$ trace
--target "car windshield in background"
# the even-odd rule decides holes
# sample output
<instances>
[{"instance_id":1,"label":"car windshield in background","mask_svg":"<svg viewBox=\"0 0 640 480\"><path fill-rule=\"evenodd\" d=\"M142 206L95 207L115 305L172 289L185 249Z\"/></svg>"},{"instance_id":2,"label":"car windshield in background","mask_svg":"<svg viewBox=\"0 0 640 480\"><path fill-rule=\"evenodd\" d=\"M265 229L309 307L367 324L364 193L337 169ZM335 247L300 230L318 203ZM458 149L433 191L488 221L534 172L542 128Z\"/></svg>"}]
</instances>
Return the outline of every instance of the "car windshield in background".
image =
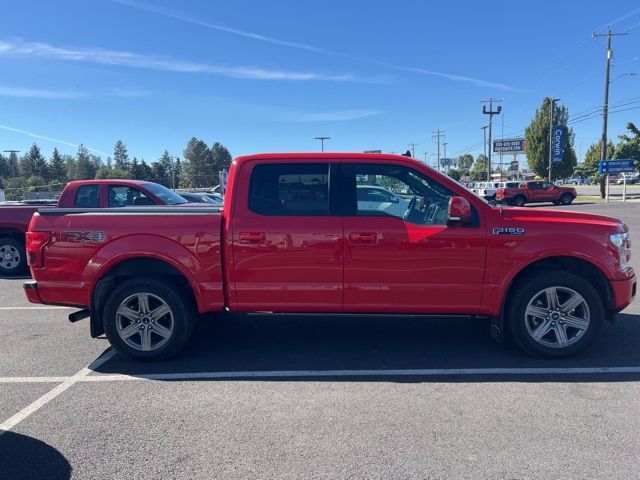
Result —
<instances>
[{"instance_id":1,"label":"car windshield in background","mask_svg":"<svg viewBox=\"0 0 640 480\"><path fill-rule=\"evenodd\" d=\"M192 192L179 192L179 195L189 202L192 203L205 203L210 204L214 206L221 206L222 204L204 193Z\"/></svg>"},{"instance_id":2,"label":"car windshield in background","mask_svg":"<svg viewBox=\"0 0 640 480\"><path fill-rule=\"evenodd\" d=\"M158 184L152 183L145 183L145 188L154 195L159 198L167 204L174 205L190 203L178 194L163 186Z\"/></svg>"}]
</instances>

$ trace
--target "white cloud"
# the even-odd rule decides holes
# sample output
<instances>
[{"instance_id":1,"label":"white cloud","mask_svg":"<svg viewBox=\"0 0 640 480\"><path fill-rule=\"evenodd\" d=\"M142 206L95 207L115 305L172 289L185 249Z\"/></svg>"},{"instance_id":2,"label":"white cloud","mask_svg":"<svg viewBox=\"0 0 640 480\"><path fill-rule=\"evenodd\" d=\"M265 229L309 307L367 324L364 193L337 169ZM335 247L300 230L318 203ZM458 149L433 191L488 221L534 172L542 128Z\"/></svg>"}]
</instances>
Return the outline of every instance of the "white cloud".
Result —
<instances>
[{"instance_id":1,"label":"white cloud","mask_svg":"<svg viewBox=\"0 0 640 480\"><path fill-rule=\"evenodd\" d=\"M299 122L329 122L344 121L360 119L378 115L384 112L380 110L376 109L356 109L352 110L347 110L323 112L309 112L305 113L299 112L294 112L288 113L283 116L284 120Z\"/></svg>"},{"instance_id":2,"label":"white cloud","mask_svg":"<svg viewBox=\"0 0 640 480\"><path fill-rule=\"evenodd\" d=\"M150 55L144 55L123 51L117 51L99 48L67 47L61 47L39 42L5 41L0 41L0 55L10 56L26 56L57 60L86 62L146 69L188 73L199 73L219 75L235 78L262 80L280 80L303 81L317 80L322 81L360 81L351 74L331 74L319 72L275 70L251 66L227 66L187 61Z\"/></svg>"},{"instance_id":3,"label":"white cloud","mask_svg":"<svg viewBox=\"0 0 640 480\"><path fill-rule=\"evenodd\" d=\"M25 135L30 137L44 140L60 144L77 148L80 145L69 142L51 137L46 136L20 129L0 124L0 129L8 131ZM107 156L109 155L108 153L89 147L85 145L88 150Z\"/></svg>"},{"instance_id":4,"label":"white cloud","mask_svg":"<svg viewBox=\"0 0 640 480\"><path fill-rule=\"evenodd\" d=\"M63 90L38 89L12 86L4 86L0 85L0 97L10 97L38 99L67 100L106 97L118 97L135 98L147 96L149 92L141 90L133 90L118 88L113 88L102 91L90 92Z\"/></svg>"},{"instance_id":5,"label":"white cloud","mask_svg":"<svg viewBox=\"0 0 640 480\"><path fill-rule=\"evenodd\" d=\"M493 88L506 91L523 91L521 89L504 84L467 76L415 67L395 64L375 59L367 58L322 48L308 44L280 39L242 30L218 24L206 19L185 12L156 5L147 2L134 0L111 0L116 3L141 10L176 19L208 28L249 38L267 43L345 58L394 70L417 73L423 75L439 77L450 81L468 83L480 87Z\"/></svg>"}]
</instances>

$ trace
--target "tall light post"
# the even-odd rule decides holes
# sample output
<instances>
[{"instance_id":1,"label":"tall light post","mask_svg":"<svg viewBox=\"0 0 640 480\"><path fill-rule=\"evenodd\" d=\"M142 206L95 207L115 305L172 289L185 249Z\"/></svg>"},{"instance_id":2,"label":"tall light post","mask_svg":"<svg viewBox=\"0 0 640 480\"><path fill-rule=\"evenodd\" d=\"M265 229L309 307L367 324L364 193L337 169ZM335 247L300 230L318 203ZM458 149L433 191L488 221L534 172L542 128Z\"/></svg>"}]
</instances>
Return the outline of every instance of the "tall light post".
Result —
<instances>
[{"instance_id":1,"label":"tall light post","mask_svg":"<svg viewBox=\"0 0 640 480\"><path fill-rule=\"evenodd\" d=\"M549 123L549 129L550 127L549 138L550 142L549 145L549 158L548 175L548 179L549 183L552 183L552 161L553 153L552 155L553 149L552 147L553 143L553 120L554 106L557 101L562 100L559 98L554 98L550 100Z\"/></svg>"},{"instance_id":2,"label":"tall light post","mask_svg":"<svg viewBox=\"0 0 640 480\"><path fill-rule=\"evenodd\" d=\"M313 138L321 141L321 152L324 152L324 141L327 140L331 139L331 137L327 136L321 136Z\"/></svg>"}]
</instances>

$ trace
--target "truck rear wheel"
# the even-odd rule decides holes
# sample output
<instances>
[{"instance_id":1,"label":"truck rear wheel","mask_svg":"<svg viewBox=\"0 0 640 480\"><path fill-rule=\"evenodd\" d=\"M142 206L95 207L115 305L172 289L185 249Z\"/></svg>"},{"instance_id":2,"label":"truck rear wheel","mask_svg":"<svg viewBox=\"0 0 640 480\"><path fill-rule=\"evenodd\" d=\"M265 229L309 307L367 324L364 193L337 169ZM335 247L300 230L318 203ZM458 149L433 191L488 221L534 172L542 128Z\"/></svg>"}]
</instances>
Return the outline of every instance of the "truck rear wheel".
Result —
<instances>
[{"instance_id":1,"label":"truck rear wheel","mask_svg":"<svg viewBox=\"0 0 640 480\"><path fill-rule=\"evenodd\" d=\"M526 198L522 195L517 195L513 200L513 204L520 207L524 206L526 202Z\"/></svg>"},{"instance_id":2,"label":"truck rear wheel","mask_svg":"<svg viewBox=\"0 0 640 480\"><path fill-rule=\"evenodd\" d=\"M191 303L179 287L147 277L135 277L118 286L106 301L103 312L103 323L105 332L112 346L120 353L128 357L143 360L159 360L168 358L178 352L187 343L195 325L195 314Z\"/></svg>"},{"instance_id":3,"label":"truck rear wheel","mask_svg":"<svg viewBox=\"0 0 640 480\"><path fill-rule=\"evenodd\" d=\"M508 319L511 333L517 345L526 351L536 356L555 357L569 356L585 348L593 342L605 316L603 305L598 292L585 279L565 271L553 271L534 274L527 277L514 286L515 292L508 307Z\"/></svg>"},{"instance_id":4,"label":"truck rear wheel","mask_svg":"<svg viewBox=\"0 0 640 480\"><path fill-rule=\"evenodd\" d=\"M13 275L22 273L27 268L25 247L21 242L14 238L9 237L0 238L0 274L5 275Z\"/></svg>"}]
</instances>

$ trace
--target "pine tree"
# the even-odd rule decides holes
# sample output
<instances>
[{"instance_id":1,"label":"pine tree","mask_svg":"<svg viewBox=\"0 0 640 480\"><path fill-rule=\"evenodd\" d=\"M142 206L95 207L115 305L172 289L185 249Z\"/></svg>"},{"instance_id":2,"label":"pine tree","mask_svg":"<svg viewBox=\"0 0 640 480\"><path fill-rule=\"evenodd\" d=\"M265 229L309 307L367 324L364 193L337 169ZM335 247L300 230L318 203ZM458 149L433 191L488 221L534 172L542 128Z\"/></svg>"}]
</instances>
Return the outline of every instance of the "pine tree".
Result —
<instances>
[{"instance_id":1,"label":"pine tree","mask_svg":"<svg viewBox=\"0 0 640 480\"><path fill-rule=\"evenodd\" d=\"M551 102L550 97L545 97L539 109L537 109L534 117L525 131L526 146L525 151L530 169L538 176L542 178L549 178L549 156L550 142L549 113ZM573 129L566 126L569 115L568 109L563 106L554 105L553 112L554 125L565 125L564 151L562 161L552 164L552 179L564 178L571 175L577 164L577 157L573 148L574 135Z\"/></svg>"},{"instance_id":2,"label":"pine tree","mask_svg":"<svg viewBox=\"0 0 640 480\"><path fill-rule=\"evenodd\" d=\"M0 179L9 177L10 176L9 169L9 159L5 156L0 153Z\"/></svg>"},{"instance_id":3,"label":"pine tree","mask_svg":"<svg viewBox=\"0 0 640 480\"><path fill-rule=\"evenodd\" d=\"M213 165L213 167L217 173L221 170L227 170L230 166L233 159L230 153L226 147L218 142L214 142L211 148L211 154Z\"/></svg>"},{"instance_id":4,"label":"pine tree","mask_svg":"<svg viewBox=\"0 0 640 480\"><path fill-rule=\"evenodd\" d=\"M51 186L56 190L62 188L67 181L67 173L65 163L63 158L60 154L56 147L55 147L50 160L49 169L49 177L52 183L56 183Z\"/></svg>"},{"instance_id":5,"label":"pine tree","mask_svg":"<svg viewBox=\"0 0 640 480\"><path fill-rule=\"evenodd\" d=\"M153 172L150 166L146 163L144 159L143 158L139 166L139 179L147 181L151 181L152 180Z\"/></svg>"},{"instance_id":6,"label":"pine tree","mask_svg":"<svg viewBox=\"0 0 640 480\"><path fill-rule=\"evenodd\" d=\"M166 149L163 154L158 161L154 162L152 166L153 174L153 178L155 182L159 183L168 187L173 188L173 179L172 175L173 171L173 160Z\"/></svg>"},{"instance_id":7,"label":"pine tree","mask_svg":"<svg viewBox=\"0 0 640 480\"><path fill-rule=\"evenodd\" d=\"M22 158L20 161L20 172L22 176L26 178L33 177L40 177L46 179L48 176L48 172L47 163L38 146L34 143L26 154Z\"/></svg>"},{"instance_id":8,"label":"pine tree","mask_svg":"<svg viewBox=\"0 0 640 480\"><path fill-rule=\"evenodd\" d=\"M18 156L16 152L11 152L8 158L7 167L8 175L6 176L13 178L19 176L19 161Z\"/></svg>"},{"instance_id":9,"label":"pine tree","mask_svg":"<svg viewBox=\"0 0 640 480\"><path fill-rule=\"evenodd\" d=\"M118 140L114 147L114 153L113 157L114 167L118 169L124 170L128 170L131 166L129 160L128 154L126 146L122 141L123 140Z\"/></svg>"},{"instance_id":10,"label":"pine tree","mask_svg":"<svg viewBox=\"0 0 640 480\"><path fill-rule=\"evenodd\" d=\"M76 156L75 163L75 179L94 179L97 169L95 163L95 161L89 153L85 146L81 144L78 149Z\"/></svg>"},{"instance_id":11,"label":"pine tree","mask_svg":"<svg viewBox=\"0 0 640 480\"><path fill-rule=\"evenodd\" d=\"M141 173L140 166L136 157L134 157L129 169L130 177L137 180L141 179Z\"/></svg>"},{"instance_id":12,"label":"pine tree","mask_svg":"<svg viewBox=\"0 0 640 480\"><path fill-rule=\"evenodd\" d=\"M191 187L201 187L212 186L217 176L217 171L214 171L212 163L211 153L208 147L202 140L192 137L189 141L183 153L185 159L182 172L185 184Z\"/></svg>"}]
</instances>

